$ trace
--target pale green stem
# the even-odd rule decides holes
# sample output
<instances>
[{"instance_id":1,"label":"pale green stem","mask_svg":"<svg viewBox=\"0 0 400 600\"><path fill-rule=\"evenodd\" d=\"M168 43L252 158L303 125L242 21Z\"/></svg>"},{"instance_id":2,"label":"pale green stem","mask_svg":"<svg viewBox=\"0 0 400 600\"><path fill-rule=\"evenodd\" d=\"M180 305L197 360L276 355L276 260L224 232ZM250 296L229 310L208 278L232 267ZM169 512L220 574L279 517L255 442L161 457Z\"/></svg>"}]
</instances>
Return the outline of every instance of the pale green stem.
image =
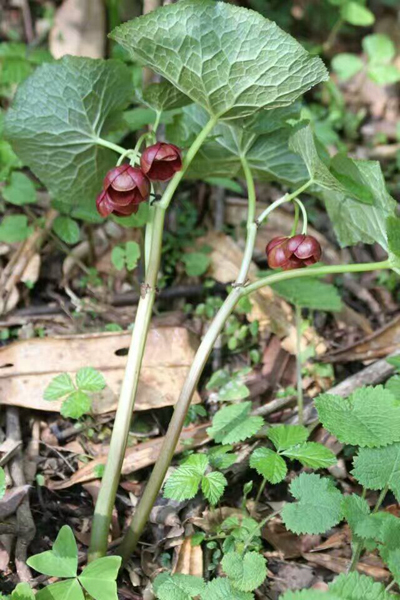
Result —
<instances>
[{"instance_id":1,"label":"pale green stem","mask_svg":"<svg viewBox=\"0 0 400 600\"><path fill-rule=\"evenodd\" d=\"M312 185L313 180L309 180L304 184L292 193L290 194L286 194L281 198L276 201L266 208L257 219L257 225L260 225L270 213L273 210L282 204L294 200L299 195Z\"/></svg>"},{"instance_id":2,"label":"pale green stem","mask_svg":"<svg viewBox=\"0 0 400 600\"><path fill-rule=\"evenodd\" d=\"M264 477L259 487L258 492L255 499L255 504L257 505L259 502L266 485L267 481Z\"/></svg>"},{"instance_id":3,"label":"pale green stem","mask_svg":"<svg viewBox=\"0 0 400 600\"><path fill-rule=\"evenodd\" d=\"M137 312L122 386L110 445L108 458L98 498L96 504L92 527L91 541L89 551L89 560L92 561L106 554L107 546L107 540L111 518L129 433L130 426L138 384L139 377L155 296L160 261L165 210L168 206L179 182L193 159L196 153L216 122L214 118L209 121L188 150L182 169L174 177L167 188L161 201L154 211L152 221L148 228L147 236L151 236L150 252L146 259L146 275ZM126 150L99 138L98 143L115 150L123 154Z\"/></svg>"},{"instance_id":4,"label":"pale green stem","mask_svg":"<svg viewBox=\"0 0 400 600\"><path fill-rule=\"evenodd\" d=\"M302 322L301 307L295 304L295 313L296 335L296 368L297 390L297 400L298 414L299 424L303 426L304 418L303 386L302 375L302 365L301 346Z\"/></svg>"},{"instance_id":5,"label":"pale green stem","mask_svg":"<svg viewBox=\"0 0 400 600\"><path fill-rule=\"evenodd\" d=\"M242 266L232 290L219 310L201 343L192 364L178 400L166 434L165 439L147 485L136 510L133 519L118 551L124 560L128 559L136 546L149 517L150 512L159 492L172 459L180 436L191 400L203 370L207 362L213 347L225 324L227 319L236 305L246 281L248 272L251 262L257 231L257 227L251 218L247 220L247 237ZM249 215L254 217L256 199L253 179L245 158L241 159L248 187Z\"/></svg>"},{"instance_id":6,"label":"pale green stem","mask_svg":"<svg viewBox=\"0 0 400 600\"><path fill-rule=\"evenodd\" d=\"M101 138L97 138L93 141L99 145L100 145L116 152L122 155L126 155L127 150L121 146L118 145L108 141Z\"/></svg>"},{"instance_id":7,"label":"pale green stem","mask_svg":"<svg viewBox=\"0 0 400 600\"><path fill-rule=\"evenodd\" d=\"M294 216L294 220L290 236L292 237L293 236L296 234L299 218L299 206L298 202L295 202L294 208L295 210Z\"/></svg>"},{"instance_id":8,"label":"pale green stem","mask_svg":"<svg viewBox=\"0 0 400 600\"><path fill-rule=\"evenodd\" d=\"M178 171L170 181L164 193L159 205L166 209L169 205L176 190L190 164L203 143L218 121L218 117L212 117L198 135L187 152L183 161L182 170Z\"/></svg>"},{"instance_id":9,"label":"pale green stem","mask_svg":"<svg viewBox=\"0 0 400 600\"><path fill-rule=\"evenodd\" d=\"M306 234L307 233L308 223L308 219L306 210L303 203L298 199L296 198L294 201L296 204L300 209L302 213L302 234Z\"/></svg>"}]
</instances>

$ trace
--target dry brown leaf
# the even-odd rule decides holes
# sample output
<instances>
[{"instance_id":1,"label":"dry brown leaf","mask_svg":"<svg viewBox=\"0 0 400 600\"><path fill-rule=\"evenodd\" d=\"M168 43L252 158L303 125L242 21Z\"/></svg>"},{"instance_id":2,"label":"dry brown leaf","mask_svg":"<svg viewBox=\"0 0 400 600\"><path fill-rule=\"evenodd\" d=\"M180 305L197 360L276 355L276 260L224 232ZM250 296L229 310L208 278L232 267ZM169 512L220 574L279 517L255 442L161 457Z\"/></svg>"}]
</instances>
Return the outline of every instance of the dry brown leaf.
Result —
<instances>
[{"instance_id":1,"label":"dry brown leaf","mask_svg":"<svg viewBox=\"0 0 400 600\"><path fill-rule=\"evenodd\" d=\"M178 573L195 576L203 577L203 554L201 545L192 546L191 541L191 537L186 537L179 550L176 564L173 570L173 573Z\"/></svg>"},{"instance_id":2,"label":"dry brown leaf","mask_svg":"<svg viewBox=\"0 0 400 600\"><path fill-rule=\"evenodd\" d=\"M324 356L324 361L329 362L344 362L370 360L377 358L384 357L394 352L399 348L400 340L400 316L397 316L388 323L371 334L365 337L361 341L336 351Z\"/></svg>"},{"instance_id":3,"label":"dry brown leaf","mask_svg":"<svg viewBox=\"0 0 400 600\"><path fill-rule=\"evenodd\" d=\"M105 30L106 26L105 3L101 0L65 0L62 5L55 14L54 25L50 33L49 40L49 49L53 56L57 59L65 55L82 56L94 58L103 58L105 50Z\"/></svg>"},{"instance_id":4,"label":"dry brown leaf","mask_svg":"<svg viewBox=\"0 0 400 600\"><path fill-rule=\"evenodd\" d=\"M261 533L263 539L280 552L285 559L301 557L304 552L308 552L318 544L320 540L320 536L316 535L306 535L298 536L287 530L280 520L275 518L269 522L263 529Z\"/></svg>"},{"instance_id":5,"label":"dry brown leaf","mask_svg":"<svg viewBox=\"0 0 400 600\"><path fill-rule=\"evenodd\" d=\"M313 564L322 567L339 574L347 571L349 564L349 559L336 556L326 553L306 553L302 555L304 559ZM388 581L391 577L390 572L381 566L367 564L364 560L358 563L357 568L358 572L372 577L378 581Z\"/></svg>"},{"instance_id":6,"label":"dry brown leaf","mask_svg":"<svg viewBox=\"0 0 400 600\"><path fill-rule=\"evenodd\" d=\"M58 401L50 402L43 399L43 393L53 377L63 372L73 374L83 367L90 366L99 370L105 377L107 386L103 392L96 394L93 404L93 413L100 414L115 410L126 363L126 351L129 346L131 335L128 331L121 333L102 333L67 336L41 339L37 338L15 343L0 349L0 392L3 404L26 407L32 409L50 411L59 411L61 403ZM144 410L172 405L176 402L194 356L198 340L183 327L158 327L150 329L146 347L138 390L135 410ZM196 394L193 402L198 402L200 397Z\"/></svg>"},{"instance_id":7,"label":"dry brown leaf","mask_svg":"<svg viewBox=\"0 0 400 600\"><path fill-rule=\"evenodd\" d=\"M154 464L159 455L163 443L165 438L161 437L137 445L133 447L129 447L126 451L121 473L125 476L150 465ZM95 471L97 466L106 464L109 448L103 446L101 455L75 472L70 479L59 481L48 480L47 485L50 489L57 490L64 489L76 484L91 481L98 478ZM209 440L206 430L211 423L206 423L201 425L183 430L178 444L174 453L178 454L189 447L194 448L202 445ZM191 445L185 444L184 440L192 440Z\"/></svg>"}]
</instances>

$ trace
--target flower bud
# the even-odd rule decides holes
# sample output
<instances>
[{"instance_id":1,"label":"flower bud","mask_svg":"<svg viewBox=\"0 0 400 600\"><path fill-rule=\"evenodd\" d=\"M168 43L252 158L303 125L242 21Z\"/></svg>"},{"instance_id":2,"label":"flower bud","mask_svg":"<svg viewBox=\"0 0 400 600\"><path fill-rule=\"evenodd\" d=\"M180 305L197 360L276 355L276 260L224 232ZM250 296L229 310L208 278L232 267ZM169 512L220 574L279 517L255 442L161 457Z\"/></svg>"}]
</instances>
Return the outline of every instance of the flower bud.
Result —
<instances>
[{"instance_id":1,"label":"flower bud","mask_svg":"<svg viewBox=\"0 0 400 600\"><path fill-rule=\"evenodd\" d=\"M107 174L103 183L103 190L98 196L96 200L96 207L101 216L105 217L112 213L121 216L128 216L138 211L140 203L148 199L150 192L150 183L148 179L139 168L134 168L128 164L124 164L111 169Z\"/></svg>"},{"instance_id":2,"label":"flower bud","mask_svg":"<svg viewBox=\"0 0 400 600\"><path fill-rule=\"evenodd\" d=\"M182 168L182 163L181 152L179 148L172 144L160 142L146 148L141 155L141 168L144 174L148 176L151 180L164 181L168 180L178 171Z\"/></svg>"},{"instance_id":3,"label":"flower bud","mask_svg":"<svg viewBox=\"0 0 400 600\"><path fill-rule=\"evenodd\" d=\"M312 265L319 261L322 252L319 242L312 236L302 234L291 237L280 236L272 239L266 247L266 251L269 268L274 269L280 268L287 270L301 268Z\"/></svg>"}]
</instances>

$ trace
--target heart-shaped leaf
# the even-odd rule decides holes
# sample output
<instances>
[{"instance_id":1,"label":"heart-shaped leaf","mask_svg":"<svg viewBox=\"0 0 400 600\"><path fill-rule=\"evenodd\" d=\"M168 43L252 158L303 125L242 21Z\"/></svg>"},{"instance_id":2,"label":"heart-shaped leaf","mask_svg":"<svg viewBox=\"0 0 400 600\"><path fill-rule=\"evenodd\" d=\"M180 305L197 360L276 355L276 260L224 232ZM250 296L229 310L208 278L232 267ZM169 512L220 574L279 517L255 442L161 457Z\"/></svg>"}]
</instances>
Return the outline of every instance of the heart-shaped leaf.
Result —
<instances>
[{"instance_id":1,"label":"heart-shaped leaf","mask_svg":"<svg viewBox=\"0 0 400 600\"><path fill-rule=\"evenodd\" d=\"M89 594L96 600L118 600L116 580L121 563L121 558L116 556L107 556L96 560L85 567L78 579Z\"/></svg>"},{"instance_id":2,"label":"heart-shaped leaf","mask_svg":"<svg viewBox=\"0 0 400 600\"><path fill-rule=\"evenodd\" d=\"M129 68L115 60L108 61L68 56L54 63L41 66L18 89L14 102L5 119L5 134L19 157L45 185L54 199L67 204L94 202L95 195L99 192L104 174L115 162L115 153L98 145L95 140L100 136L108 118L113 116L128 104L132 91L131 78Z\"/></svg>"},{"instance_id":3,"label":"heart-shaped leaf","mask_svg":"<svg viewBox=\"0 0 400 600\"><path fill-rule=\"evenodd\" d=\"M167 79L182 92L206 109L210 114L228 119L249 115L264 107L273 108L290 104L311 87L327 78L327 72L320 58L310 56L299 43L273 23L255 12L213 0L182 0L117 27L111 36L139 60Z\"/></svg>"},{"instance_id":4,"label":"heart-shaped leaf","mask_svg":"<svg viewBox=\"0 0 400 600\"><path fill-rule=\"evenodd\" d=\"M72 530L69 526L64 525L59 532L51 550L30 557L27 562L30 567L43 574L55 577L75 577L77 573L78 561L78 555L76 542Z\"/></svg>"},{"instance_id":5,"label":"heart-shaped leaf","mask_svg":"<svg viewBox=\"0 0 400 600\"><path fill-rule=\"evenodd\" d=\"M36 594L35 600L85 600L83 591L77 579L70 579L53 584L47 586Z\"/></svg>"}]
</instances>

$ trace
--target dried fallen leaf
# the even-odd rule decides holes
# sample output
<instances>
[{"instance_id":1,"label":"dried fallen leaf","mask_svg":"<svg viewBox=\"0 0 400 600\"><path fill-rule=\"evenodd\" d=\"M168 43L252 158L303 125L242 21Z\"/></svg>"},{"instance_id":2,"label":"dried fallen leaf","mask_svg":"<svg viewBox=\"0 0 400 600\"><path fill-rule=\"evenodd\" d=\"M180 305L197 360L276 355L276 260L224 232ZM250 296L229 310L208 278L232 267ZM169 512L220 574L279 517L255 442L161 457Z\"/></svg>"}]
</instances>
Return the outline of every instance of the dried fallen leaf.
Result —
<instances>
[{"instance_id":1,"label":"dried fallen leaf","mask_svg":"<svg viewBox=\"0 0 400 600\"><path fill-rule=\"evenodd\" d=\"M192 546L190 537L187 537L183 542L179 550L176 564L173 573L178 573L196 576L203 577L203 554L201 545Z\"/></svg>"},{"instance_id":2,"label":"dried fallen leaf","mask_svg":"<svg viewBox=\"0 0 400 600\"><path fill-rule=\"evenodd\" d=\"M25 341L14 343L0 349L0 391L3 404L26 407L34 410L59 411L61 402L57 401L50 402L43 399L43 393L52 378L64 371L74 375L81 367L92 366L103 374L107 383L105 390L94 397L93 410L94 414L103 414L115 410L126 363L126 355L132 335L125 333L103 333L67 336L52 338L35 338ZM135 410L144 410L173 405L177 399L193 359L198 340L183 327L157 327L150 330L144 356ZM199 402L199 397L196 393L194 402Z\"/></svg>"}]
</instances>

